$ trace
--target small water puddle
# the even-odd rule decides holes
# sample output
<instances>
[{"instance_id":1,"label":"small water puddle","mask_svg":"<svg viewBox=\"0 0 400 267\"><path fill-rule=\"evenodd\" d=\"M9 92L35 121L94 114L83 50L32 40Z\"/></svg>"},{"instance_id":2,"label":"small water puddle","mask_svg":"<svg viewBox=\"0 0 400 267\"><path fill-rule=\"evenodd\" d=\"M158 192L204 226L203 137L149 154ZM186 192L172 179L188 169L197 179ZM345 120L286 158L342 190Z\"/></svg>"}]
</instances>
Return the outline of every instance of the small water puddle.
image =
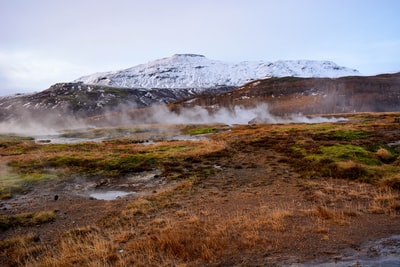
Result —
<instances>
[{"instance_id":1,"label":"small water puddle","mask_svg":"<svg viewBox=\"0 0 400 267\"><path fill-rule=\"evenodd\" d=\"M387 145L391 147L394 146L399 146L400 144L400 139L399 141L391 142L393 143L388 143Z\"/></svg>"},{"instance_id":2,"label":"small water puddle","mask_svg":"<svg viewBox=\"0 0 400 267\"><path fill-rule=\"evenodd\" d=\"M97 191L90 194L89 196L94 199L101 200L114 200L118 198L127 196L136 193L134 192L129 192L113 190L111 191Z\"/></svg>"}]
</instances>

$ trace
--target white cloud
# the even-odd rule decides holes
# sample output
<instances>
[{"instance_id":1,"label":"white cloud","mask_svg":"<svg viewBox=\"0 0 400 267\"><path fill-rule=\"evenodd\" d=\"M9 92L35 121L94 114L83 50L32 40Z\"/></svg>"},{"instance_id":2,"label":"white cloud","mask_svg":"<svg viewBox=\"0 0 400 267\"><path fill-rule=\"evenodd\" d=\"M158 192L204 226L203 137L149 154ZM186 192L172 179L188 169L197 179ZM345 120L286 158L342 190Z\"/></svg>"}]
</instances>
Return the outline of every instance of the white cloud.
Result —
<instances>
[{"instance_id":1,"label":"white cloud","mask_svg":"<svg viewBox=\"0 0 400 267\"><path fill-rule=\"evenodd\" d=\"M338 1L298 0L248 0L192 1L172 0L168 1L156 0L140 1L118 0L113 1L99 0L72 1L30 0L0 1L0 31L2 35L0 47L0 95L8 88L46 89L51 84L76 78L96 72L122 69L177 53L199 53L213 59L235 62L250 60L310 59L331 60L341 65L358 69L364 74L399 71L398 37L399 21L397 13L400 1L388 1L380 2L357 0L346 2L346 7Z\"/></svg>"},{"instance_id":2,"label":"white cloud","mask_svg":"<svg viewBox=\"0 0 400 267\"><path fill-rule=\"evenodd\" d=\"M5 88L2 90L11 89L38 90L42 90L47 88L54 83L76 78L89 70L71 63L63 59L57 58L49 58L44 56L41 53L29 51L0 51L0 76L1 88ZM0 94L4 94L2 91Z\"/></svg>"}]
</instances>

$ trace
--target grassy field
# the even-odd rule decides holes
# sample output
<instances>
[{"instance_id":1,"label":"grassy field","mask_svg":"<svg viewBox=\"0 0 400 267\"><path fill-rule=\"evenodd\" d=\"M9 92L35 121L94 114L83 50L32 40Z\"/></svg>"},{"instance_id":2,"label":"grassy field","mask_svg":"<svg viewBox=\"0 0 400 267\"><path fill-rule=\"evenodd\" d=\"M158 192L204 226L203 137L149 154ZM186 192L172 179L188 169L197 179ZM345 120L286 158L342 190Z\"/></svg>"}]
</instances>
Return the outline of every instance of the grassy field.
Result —
<instances>
[{"instance_id":1,"label":"grassy field","mask_svg":"<svg viewBox=\"0 0 400 267\"><path fill-rule=\"evenodd\" d=\"M113 140L72 144L37 144L30 138L0 136L1 169L0 174L0 198L10 203L38 188L70 181L78 176L93 181L117 181L145 171L160 170L166 184L148 194L115 200L113 207L106 202L75 197L64 203L62 199L45 204L32 202L30 213L17 205L0 213L0 262L4 265L55 266L215 266L273 264L314 259L319 255L329 258L329 249L337 253L348 247L352 236L353 247L368 239L366 235L381 237L370 232L375 226L391 230L385 234L399 234L398 220L400 211L400 125L394 121L400 114L392 113L344 115L348 122L309 124L239 125L230 127L223 125L207 125L175 126L184 134L195 136L207 134L208 140L194 140L158 141L145 146L132 137L121 136ZM53 230L62 224L63 210L75 201L83 212L86 207L98 205L99 210L87 224L69 227L49 237L45 232ZM74 137L80 135L99 136L104 130L96 130L88 134L75 132L68 133ZM129 132L143 134L150 132L135 128ZM53 195L61 194L55 186ZM45 229L38 235L37 228ZM70 214L69 220L78 220Z\"/></svg>"}]
</instances>

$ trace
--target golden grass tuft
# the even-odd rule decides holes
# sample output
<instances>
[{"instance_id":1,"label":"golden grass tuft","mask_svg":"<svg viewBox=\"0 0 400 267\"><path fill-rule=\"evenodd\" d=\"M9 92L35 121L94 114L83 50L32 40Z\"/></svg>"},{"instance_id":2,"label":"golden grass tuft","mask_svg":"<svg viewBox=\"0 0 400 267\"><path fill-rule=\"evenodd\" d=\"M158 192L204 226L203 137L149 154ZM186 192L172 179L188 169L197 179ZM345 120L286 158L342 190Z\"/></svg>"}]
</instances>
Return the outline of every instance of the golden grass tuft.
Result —
<instances>
[{"instance_id":1,"label":"golden grass tuft","mask_svg":"<svg viewBox=\"0 0 400 267\"><path fill-rule=\"evenodd\" d=\"M351 160L347 161L341 161L337 163L338 168L347 170L348 169L355 168L359 166L359 163L357 163Z\"/></svg>"},{"instance_id":2,"label":"golden grass tuft","mask_svg":"<svg viewBox=\"0 0 400 267\"><path fill-rule=\"evenodd\" d=\"M325 221L334 223L340 225L348 225L349 221L347 217L345 212L335 208L331 208L326 206L317 206L317 207L310 209L303 210L302 212L318 221Z\"/></svg>"},{"instance_id":3,"label":"golden grass tuft","mask_svg":"<svg viewBox=\"0 0 400 267\"><path fill-rule=\"evenodd\" d=\"M394 190L389 187L383 187L383 188L376 190L373 194L373 196L372 200L370 204L369 211L373 213L385 213L391 215L396 215L400 209L400 194L399 192Z\"/></svg>"},{"instance_id":4,"label":"golden grass tuft","mask_svg":"<svg viewBox=\"0 0 400 267\"><path fill-rule=\"evenodd\" d=\"M273 210L268 213L267 213L262 216L263 220L267 227L274 231L284 231L286 226L285 219L286 218L292 216L293 212L286 209L276 208L278 209Z\"/></svg>"},{"instance_id":5,"label":"golden grass tuft","mask_svg":"<svg viewBox=\"0 0 400 267\"><path fill-rule=\"evenodd\" d=\"M128 208L130 213L139 214L146 214L155 210L152 204L149 200L142 198L140 198L136 200L128 205L127 208Z\"/></svg>"},{"instance_id":6,"label":"golden grass tuft","mask_svg":"<svg viewBox=\"0 0 400 267\"><path fill-rule=\"evenodd\" d=\"M355 180L367 174L366 168L361 164L352 160L347 160L349 161L341 161L336 163L337 165L337 176L341 178L347 178L345 179Z\"/></svg>"},{"instance_id":7,"label":"golden grass tuft","mask_svg":"<svg viewBox=\"0 0 400 267\"><path fill-rule=\"evenodd\" d=\"M384 148L379 148L376 153L376 154L381 160L386 161L390 160L394 157L392 153L386 149Z\"/></svg>"},{"instance_id":8,"label":"golden grass tuft","mask_svg":"<svg viewBox=\"0 0 400 267\"><path fill-rule=\"evenodd\" d=\"M398 190L400 190L400 173L396 173L396 174L384 177L379 183L385 187L389 187Z\"/></svg>"}]
</instances>

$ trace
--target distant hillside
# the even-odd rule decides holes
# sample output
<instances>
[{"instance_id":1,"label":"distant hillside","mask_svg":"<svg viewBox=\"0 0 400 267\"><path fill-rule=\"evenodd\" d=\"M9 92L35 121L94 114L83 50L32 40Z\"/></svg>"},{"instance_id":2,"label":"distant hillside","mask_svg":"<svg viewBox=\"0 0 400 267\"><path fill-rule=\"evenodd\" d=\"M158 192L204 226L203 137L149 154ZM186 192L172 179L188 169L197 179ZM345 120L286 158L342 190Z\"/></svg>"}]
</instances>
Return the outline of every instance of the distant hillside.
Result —
<instances>
[{"instance_id":1,"label":"distant hillside","mask_svg":"<svg viewBox=\"0 0 400 267\"><path fill-rule=\"evenodd\" d=\"M257 103L268 103L270 112L277 115L282 115L294 113L313 114L341 113L356 112L381 112L400 111L400 73L365 77L345 77L332 79L330 78L297 78L293 77L275 78L260 80L249 83L244 86L229 92L213 96L194 97L193 99L182 101L175 103L174 109L178 109L182 107L203 106L211 110L223 107L231 107L235 105L251 106Z\"/></svg>"},{"instance_id":2,"label":"distant hillside","mask_svg":"<svg viewBox=\"0 0 400 267\"><path fill-rule=\"evenodd\" d=\"M156 104L165 104L197 95L202 94L214 95L215 94L232 90L232 87L221 87L208 89L199 91L193 88L182 88L179 90L174 90L163 88L150 89L136 88L119 88L107 86L95 85L89 85L80 82L76 83L59 83L52 86L48 89L38 93L17 95L4 97L0 97L0 123L5 121L14 120L25 122L30 119L39 120L51 119L51 123L61 123L68 118L82 119L87 117L99 115L111 112L115 112L146 107Z\"/></svg>"}]
</instances>

